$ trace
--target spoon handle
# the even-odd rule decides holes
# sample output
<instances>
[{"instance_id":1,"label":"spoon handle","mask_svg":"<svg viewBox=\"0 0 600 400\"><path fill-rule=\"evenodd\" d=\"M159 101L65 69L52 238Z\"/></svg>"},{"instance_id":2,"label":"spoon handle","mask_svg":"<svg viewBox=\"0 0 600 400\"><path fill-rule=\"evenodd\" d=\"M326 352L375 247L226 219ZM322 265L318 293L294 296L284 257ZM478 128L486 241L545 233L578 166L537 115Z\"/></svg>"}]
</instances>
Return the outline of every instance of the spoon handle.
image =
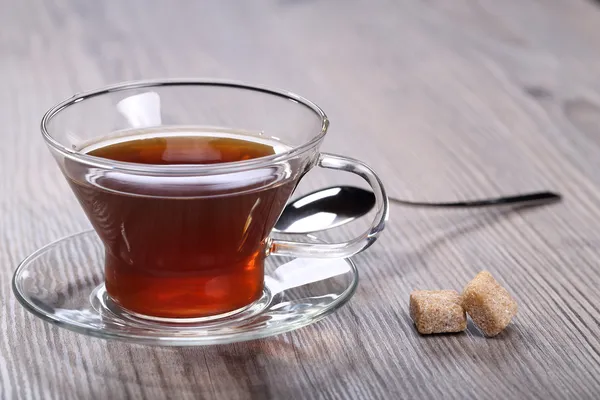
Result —
<instances>
[{"instance_id":1,"label":"spoon handle","mask_svg":"<svg viewBox=\"0 0 600 400\"><path fill-rule=\"evenodd\" d=\"M483 207L509 205L516 205L520 204L527 205L537 205L553 203L561 200L562 196L558 193L546 192L537 192L504 197L469 201L436 203L432 202L416 202L391 198L389 198L390 201L401 205L417 207L446 208L464 208Z\"/></svg>"}]
</instances>

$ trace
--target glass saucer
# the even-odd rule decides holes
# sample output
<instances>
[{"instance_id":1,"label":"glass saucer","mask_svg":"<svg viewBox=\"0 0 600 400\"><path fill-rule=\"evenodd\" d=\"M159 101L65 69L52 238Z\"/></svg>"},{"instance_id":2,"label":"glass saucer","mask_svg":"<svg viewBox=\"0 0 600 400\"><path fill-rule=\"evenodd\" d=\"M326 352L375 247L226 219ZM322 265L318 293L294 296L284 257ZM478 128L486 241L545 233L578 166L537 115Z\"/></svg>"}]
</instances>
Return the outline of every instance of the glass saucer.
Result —
<instances>
[{"instance_id":1,"label":"glass saucer","mask_svg":"<svg viewBox=\"0 0 600 400\"><path fill-rule=\"evenodd\" d=\"M121 340L144 344L175 346L192 346L229 343L266 337L294 330L313 323L333 312L346 303L354 293L358 282L358 270L350 259L305 259L276 256L268 257L265 266L265 289L261 299L236 313L197 323L175 323L151 321L131 315L112 302L106 293L103 282L104 248L94 231L87 231L64 238L39 249L20 264L13 277L13 290L20 303L35 316L66 329L96 337Z\"/></svg>"}]
</instances>

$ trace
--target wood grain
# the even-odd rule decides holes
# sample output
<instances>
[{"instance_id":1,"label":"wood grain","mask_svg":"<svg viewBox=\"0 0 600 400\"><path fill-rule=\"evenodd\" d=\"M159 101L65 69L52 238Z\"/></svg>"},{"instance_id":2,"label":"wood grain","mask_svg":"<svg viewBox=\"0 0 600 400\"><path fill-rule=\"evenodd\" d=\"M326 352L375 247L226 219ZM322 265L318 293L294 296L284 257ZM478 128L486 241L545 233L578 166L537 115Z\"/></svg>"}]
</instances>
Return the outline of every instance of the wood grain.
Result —
<instances>
[{"instance_id":1,"label":"wood grain","mask_svg":"<svg viewBox=\"0 0 600 400\"><path fill-rule=\"evenodd\" d=\"M346 398L597 398L600 393L600 173L600 9L596 2L547 0L363 1L354 0L221 2L0 0L0 285L0 398L45 399ZM18 305L10 290L10 278L19 261L46 243L89 226L44 145L37 126L46 108L73 93L122 80L182 76L231 78L286 88L314 100L327 111L333 123L324 150L361 158L381 174L391 195L414 200L454 200L546 189L565 193L563 204L540 209L493 211L441 211L393 208L391 220L380 242L356 258L362 274L359 290L347 306L316 325L265 340L202 348L158 348L103 341L78 335L37 320ZM408 295L412 289L448 288L458 290L483 267L491 271L519 301L519 313L511 327L495 339L484 339L471 325L465 334L424 337L417 334L407 314ZM356 183L340 173L311 172L300 187L303 191L334 183ZM323 236L328 239L348 238L365 226L365 220Z\"/></svg>"}]
</instances>

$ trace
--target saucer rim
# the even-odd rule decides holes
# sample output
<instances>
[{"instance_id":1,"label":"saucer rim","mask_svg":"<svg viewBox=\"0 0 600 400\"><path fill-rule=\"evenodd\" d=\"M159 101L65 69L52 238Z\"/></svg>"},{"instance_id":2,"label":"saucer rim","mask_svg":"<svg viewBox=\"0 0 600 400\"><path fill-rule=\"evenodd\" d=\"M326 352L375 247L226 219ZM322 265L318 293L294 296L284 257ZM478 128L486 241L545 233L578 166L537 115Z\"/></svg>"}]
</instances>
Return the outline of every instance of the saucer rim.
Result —
<instances>
[{"instance_id":1,"label":"saucer rim","mask_svg":"<svg viewBox=\"0 0 600 400\"><path fill-rule=\"evenodd\" d=\"M352 282L344 289L341 295L325 308L308 318L295 323L285 324L278 328L264 329L242 333L224 334L218 337L210 336L182 337L169 338L153 337L100 330L91 328L87 325L74 321L67 323L28 301L18 288L17 282L18 278L23 272L36 258L60 244L76 237L91 235L97 235L93 228L57 239L37 249L20 262L13 275L11 281L12 291L17 300L29 313L47 323L77 333L109 341L114 340L131 343L145 345L179 347L188 347L235 343L265 338L293 331L315 323L332 314L345 305L355 294L360 279L359 271L353 258L345 258L341 259L349 265L353 276ZM311 240L322 240L310 235ZM274 254L269 257L281 257ZM314 258L316 260L325 258Z\"/></svg>"}]
</instances>

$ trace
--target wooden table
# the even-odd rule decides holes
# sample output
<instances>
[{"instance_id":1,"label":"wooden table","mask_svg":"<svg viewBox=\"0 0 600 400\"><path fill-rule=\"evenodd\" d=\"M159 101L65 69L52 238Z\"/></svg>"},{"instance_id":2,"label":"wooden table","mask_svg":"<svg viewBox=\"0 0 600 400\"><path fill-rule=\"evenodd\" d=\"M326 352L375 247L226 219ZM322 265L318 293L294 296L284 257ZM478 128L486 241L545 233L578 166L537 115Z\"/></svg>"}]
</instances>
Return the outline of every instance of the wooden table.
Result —
<instances>
[{"instance_id":1,"label":"wooden table","mask_svg":"<svg viewBox=\"0 0 600 400\"><path fill-rule=\"evenodd\" d=\"M600 389L600 6L585 0L325 1L181 2L155 1L0 0L0 303L0 397L8 399L234 398L599 398ZM565 194L563 204L524 211L432 211L392 206L390 222L380 241L356 259L362 276L359 288L348 305L316 325L268 339L202 348L157 348L94 339L52 326L28 314L11 295L10 278L19 261L45 243L90 227L41 139L38 125L43 111L72 93L123 80L180 76L230 78L286 88L314 100L328 112L333 124L323 149L366 160L382 176L392 197L426 200L455 200L548 189ZM472 326L462 335L418 336L407 312L409 292L417 288L452 288L458 290L481 269L488 269L518 298L520 311L510 328L495 339L485 339ZM301 191L336 183L356 183L343 174L314 172L305 178ZM366 220L322 236L328 240L348 238L366 226Z\"/></svg>"}]
</instances>

